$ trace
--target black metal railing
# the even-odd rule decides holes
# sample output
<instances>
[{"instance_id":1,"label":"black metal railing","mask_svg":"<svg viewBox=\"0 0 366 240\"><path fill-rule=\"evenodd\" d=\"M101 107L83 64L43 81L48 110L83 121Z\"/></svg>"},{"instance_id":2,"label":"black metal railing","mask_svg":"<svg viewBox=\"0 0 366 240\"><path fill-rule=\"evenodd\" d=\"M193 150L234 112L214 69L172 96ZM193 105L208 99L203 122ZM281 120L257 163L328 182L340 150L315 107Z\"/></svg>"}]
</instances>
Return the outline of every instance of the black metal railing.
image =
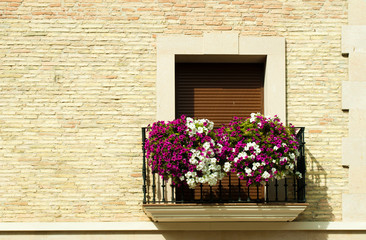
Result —
<instances>
[{"instance_id":1,"label":"black metal railing","mask_svg":"<svg viewBox=\"0 0 366 240\"><path fill-rule=\"evenodd\" d=\"M144 148L146 137L146 128L142 128L142 140L143 162L142 170L143 182L142 191L143 189L143 204L174 203L259 203L282 202L295 202L302 203L306 202L305 193L305 175L306 171L305 158L305 149L304 126L297 129L297 137L300 144L299 152L300 154L297 161L296 171L301 172L302 178L298 179L294 177L290 177L280 180L273 180L264 185L246 187L246 180L240 180L232 174L226 177L215 186L209 186L205 184L198 185L194 190L190 189L186 186L179 186L175 185L169 180L163 180L155 173L151 171L147 164L146 153Z\"/></svg>"}]
</instances>

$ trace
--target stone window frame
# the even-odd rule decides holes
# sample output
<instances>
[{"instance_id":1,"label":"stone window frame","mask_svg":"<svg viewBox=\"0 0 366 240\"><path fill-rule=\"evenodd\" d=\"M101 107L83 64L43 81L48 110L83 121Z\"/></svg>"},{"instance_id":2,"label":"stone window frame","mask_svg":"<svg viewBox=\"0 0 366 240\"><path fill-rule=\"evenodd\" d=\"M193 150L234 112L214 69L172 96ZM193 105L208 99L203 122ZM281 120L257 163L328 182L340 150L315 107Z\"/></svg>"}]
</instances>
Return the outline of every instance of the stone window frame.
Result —
<instances>
[{"instance_id":1,"label":"stone window frame","mask_svg":"<svg viewBox=\"0 0 366 240\"><path fill-rule=\"evenodd\" d=\"M286 107L286 74L285 47L285 37L257 37L241 36L237 33L232 32L230 33L205 33L202 37L198 37L183 35L157 36L157 72L156 91L157 109L156 116L157 120L173 120L175 117L175 65L177 57L194 59L194 56L201 56L196 59L206 59L210 58L214 61L219 62L224 62L231 58L235 58L235 61L250 62L257 61L254 59L265 59L264 100L264 114L271 116L278 115L285 124L287 122Z\"/></svg>"}]
</instances>

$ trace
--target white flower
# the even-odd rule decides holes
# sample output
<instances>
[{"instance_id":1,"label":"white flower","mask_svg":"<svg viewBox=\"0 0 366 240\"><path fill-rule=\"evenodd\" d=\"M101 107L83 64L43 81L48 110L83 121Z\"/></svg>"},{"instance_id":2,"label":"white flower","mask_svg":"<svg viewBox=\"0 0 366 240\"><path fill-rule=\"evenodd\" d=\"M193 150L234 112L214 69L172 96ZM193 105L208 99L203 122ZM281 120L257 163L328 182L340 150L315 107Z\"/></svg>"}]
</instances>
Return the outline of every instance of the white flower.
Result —
<instances>
[{"instance_id":1,"label":"white flower","mask_svg":"<svg viewBox=\"0 0 366 240\"><path fill-rule=\"evenodd\" d=\"M291 159L295 159L295 154L293 153L289 153L290 160Z\"/></svg>"},{"instance_id":2,"label":"white flower","mask_svg":"<svg viewBox=\"0 0 366 240\"><path fill-rule=\"evenodd\" d=\"M295 151L295 154L297 157L300 156L300 153L297 148Z\"/></svg>"},{"instance_id":3,"label":"white flower","mask_svg":"<svg viewBox=\"0 0 366 240\"><path fill-rule=\"evenodd\" d=\"M251 113L250 123L251 122L255 122L256 118L256 114L255 113Z\"/></svg>"},{"instance_id":4,"label":"white flower","mask_svg":"<svg viewBox=\"0 0 366 240\"><path fill-rule=\"evenodd\" d=\"M216 166L214 165L209 165L209 170L214 171L216 170Z\"/></svg>"},{"instance_id":5,"label":"white flower","mask_svg":"<svg viewBox=\"0 0 366 240\"><path fill-rule=\"evenodd\" d=\"M275 151L277 151L279 148L276 146L274 146L273 149Z\"/></svg>"},{"instance_id":6,"label":"white flower","mask_svg":"<svg viewBox=\"0 0 366 240\"><path fill-rule=\"evenodd\" d=\"M191 164L196 165L198 164L198 162L196 158L191 158L189 161Z\"/></svg>"},{"instance_id":7,"label":"white flower","mask_svg":"<svg viewBox=\"0 0 366 240\"><path fill-rule=\"evenodd\" d=\"M271 169L272 173L274 173L278 170L275 168L273 168Z\"/></svg>"},{"instance_id":8,"label":"white flower","mask_svg":"<svg viewBox=\"0 0 366 240\"><path fill-rule=\"evenodd\" d=\"M194 121L192 118L188 117L187 116L186 120L189 124L190 123Z\"/></svg>"},{"instance_id":9,"label":"white flower","mask_svg":"<svg viewBox=\"0 0 366 240\"><path fill-rule=\"evenodd\" d=\"M190 189L194 189L196 187L196 183L194 179L187 179L187 184L188 184Z\"/></svg>"},{"instance_id":10,"label":"white flower","mask_svg":"<svg viewBox=\"0 0 366 240\"><path fill-rule=\"evenodd\" d=\"M248 155L247 154L244 150L242 153L241 151L238 155L239 159L240 157L244 158Z\"/></svg>"},{"instance_id":11,"label":"white flower","mask_svg":"<svg viewBox=\"0 0 366 240\"><path fill-rule=\"evenodd\" d=\"M298 178L302 179L300 178L302 178L302 173L301 173L297 171L296 172L295 174L299 177Z\"/></svg>"},{"instance_id":12,"label":"white flower","mask_svg":"<svg viewBox=\"0 0 366 240\"><path fill-rule=\"evenodd\" d=\"M217 143L219 153L223 152L222 151L223 146L222 145L218 143L218 145Z\"/></svg>"},{"instance_id":13,"label":"white flower","mask_svg":"<svg viewBox=\"0 0 366 240\"><path fill-rule=\"evenodd\" d=\"M184 176L182 176L179 178L181 182L182 181L184 180Z\"/></svg>"},{"instance_id":14,"label":"white flower","mask_svg":"<svg viewBox=\"0 0 366 240\"><path fill-rule=\"evenodd\" d=\"M250 168L247 167L246 166L245 171L248 175L251 174L252 170Z\"/></svg>"},{"instance_id":15,"label":"white flower","mask_svg":"<svg viewBox=\"0 0 366 240\"><path fill-rule=\"evenodd\" d=\"M196 168L199 172L200 171L204 168L205 163L204 165L204 162L200 162L197 166Z\"/></svg>"},{"instance_id":16,"label":"white flower","mask_svg":"<svg viewBox=\"0 0 366 240\"><path fill-rule=\"evenodd\" d=\"M185 175L186 178L190 178L192 176L192 172L187 172Z\"/></svg>"},{"instance_id":17,"label":"white flower","mask_svg":"<svg viewBox=\"0 0 366 240\"><path fill-rule=\"evenodd\" d=\"M266 179L270 177L270 174L266 171L264 171L263 175L262 173L262 178Z\"/></svg>"},{"instance_id":18,"label":"white flower","mask_svg":"<svg viewBox=\"0 0 366 240\"><path fill-rule=\"evenodd\" d=\"M229 172L231 168L231 166L230 162L225 162L223 170L226 172Z\"/></svg>"},{"instance_id":19,"label":"white flower","mask_svg":"<svg viewBox=\"0 0 366 240\"><path fill-rule=\"evenodd\" d=\"M254 171L262 164L258 162L254 162L256 163L253 163L252 170L254 170Z\"/></svg>"},{"instance_id":20,"label":"white flower","mask_svg":"<svg viewBox=\"0 0 366 240\"><path fill-rule=\"evenodd\" d=\"M289 169L293 170L294 168L294 164L291 163L287 166L289 166Z\"/></svg>"},{"instance_id":21,"label":"white flower","mask_svg":"<svg viewBox=\"0 0 366 240\"><path fill-rule=\"evenodd\" d=\"M204 147L207 151L210 147L210 143L209 142L205 142L203 145L203 149Z\"/></svg>"},{"instance_id":22,"label":"white flower","mask_svg":"<svg viewBox=\"0 0 366 240\"><path fill-rule=\"evenodd\" d=\"M203 128L202 127L198 127L197 132L202 134L203 132Z\"/></svg>"},{"instance_id":23,"label":"white flower","mask_svg":"<svg viewBox=\"0 0 366 240\"><path fill-rule=\"evenodd\" d=\"M208 124L207 125L208 130L212 130L214 126L214 123L210 121L207 121Z\"/></svg>"},{"instance_id":24,"label":"white flower","mask_svg":"<svg viewBox=\"0 0 366 240\"><path fill-rule=\"evenodd\" d=\"M208 184L211 186L216 185L217 181L217 179L215 178L211 178L208 180Z\"/></svg>"}]
</instances>

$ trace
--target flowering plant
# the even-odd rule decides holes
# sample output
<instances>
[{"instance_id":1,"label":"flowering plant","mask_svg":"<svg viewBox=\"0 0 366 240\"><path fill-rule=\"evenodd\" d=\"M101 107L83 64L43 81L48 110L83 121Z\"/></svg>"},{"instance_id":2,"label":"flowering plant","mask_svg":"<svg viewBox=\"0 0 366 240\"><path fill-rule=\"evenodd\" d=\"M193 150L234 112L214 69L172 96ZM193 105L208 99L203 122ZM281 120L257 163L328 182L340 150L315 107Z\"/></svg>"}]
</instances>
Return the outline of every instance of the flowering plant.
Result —
<instances>
[{"instance_id":1,"label":"flowering plant","mask_svg":"<svg viewBox=\"0 0 366 240\"><path fill-rule=\"evenodd\" d=\"M295 135L295 130L293 126L285 127L277 116L272 118L252 113L250 118L240 118L236 117L227 125L213 131L214 123L206 119L195 120L185 116L169 122L159 121L148 127L149 134L144 146L147 152L148 164L165 180L172 178L174 184L186 183L190 188L194 188L199 183L207 183L213 186L229 172L236 172L240 179L246 179L248 185L264 183L274 178L281 179L288 175L296 175L301 179L301 173L295 172L296 158L300 155L298 150L299 144Z\"/></svg>"},{"instance_id":2,"label":"flowering plant","mask_svg":"<svg viewBox=\"0 0 366 240\"><path fill-rule=\"evenodd\" d=\"M145 147L149 161L148 164L152 167L153 171L158 173L164 179L172 178L174 184L185 182L190 188L194 188L197 183L207 183L212 186L216 184L218 180L222 179L226 174L223 170L224 161L220 158L223 146L215 140L213 129L214 124L206 119L195 120L184 115L180 118L170 122L159 121L148 127L149 135L145 143Z\"/></svg>"},{"instance_id":3,"label":"flowering plant","mask_svg":"<svg viewBox=\"0 0 366 240\"><path fill-rule=\"evenodd\" d=\"M225 171L229 171L236 172L240 179L246 179L248 185L263 183L273 178L277 179L281 179L288 175L296 175L301 178L301 173L295 171L296 158L299 154L298 149L299 145L295 135L295 130L293 126L285 127L277 116L273 118L265 117L260 114L256 114L252 113L250 118L240 118L236 117L230 122L228 126L224 126L222 132L227 134L228 144L230 148L228 152Z\"/></svg>"}]
</instances>

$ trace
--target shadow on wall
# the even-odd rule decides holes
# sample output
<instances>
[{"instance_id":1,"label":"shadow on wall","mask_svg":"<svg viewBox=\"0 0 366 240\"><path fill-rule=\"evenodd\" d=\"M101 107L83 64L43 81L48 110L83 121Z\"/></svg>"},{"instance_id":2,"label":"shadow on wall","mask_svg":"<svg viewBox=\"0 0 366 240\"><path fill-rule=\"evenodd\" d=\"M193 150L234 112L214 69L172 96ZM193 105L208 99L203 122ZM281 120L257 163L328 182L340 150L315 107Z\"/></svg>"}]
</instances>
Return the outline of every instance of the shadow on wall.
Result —
<instances>
[{"instance_id":1,"label":"shadow on wall","mask_svg":"<svg viewBox=\"0 0 366 240\"><path fill-rule=\"evenodd\" d=\"M327 190L328 192L328 181L327 176L328 174L325 170L320 164L307 147L306 149L306 160L307 164L306 181L306 200L309 205L303 213L299 215L296 221L334 221L335 217L333 213L333 208L329 205Z\"/></svg>"},{"instance_id":2,"label":"shadow on wall","mask_svg":"<svg viewBox=\"0 0 366 240\"><path fill-rule=\"evenodd\" d=\"M232 239L239 240L274 240L288 240L292 239L301 240L314 240L312 239L321 240L327 240L329 233L322 231L266 231L260 230L262 231L171 231L163 232L162 234L165 240L184 240L199 239L222 240Z\"/></svg>"}]
</instances>

